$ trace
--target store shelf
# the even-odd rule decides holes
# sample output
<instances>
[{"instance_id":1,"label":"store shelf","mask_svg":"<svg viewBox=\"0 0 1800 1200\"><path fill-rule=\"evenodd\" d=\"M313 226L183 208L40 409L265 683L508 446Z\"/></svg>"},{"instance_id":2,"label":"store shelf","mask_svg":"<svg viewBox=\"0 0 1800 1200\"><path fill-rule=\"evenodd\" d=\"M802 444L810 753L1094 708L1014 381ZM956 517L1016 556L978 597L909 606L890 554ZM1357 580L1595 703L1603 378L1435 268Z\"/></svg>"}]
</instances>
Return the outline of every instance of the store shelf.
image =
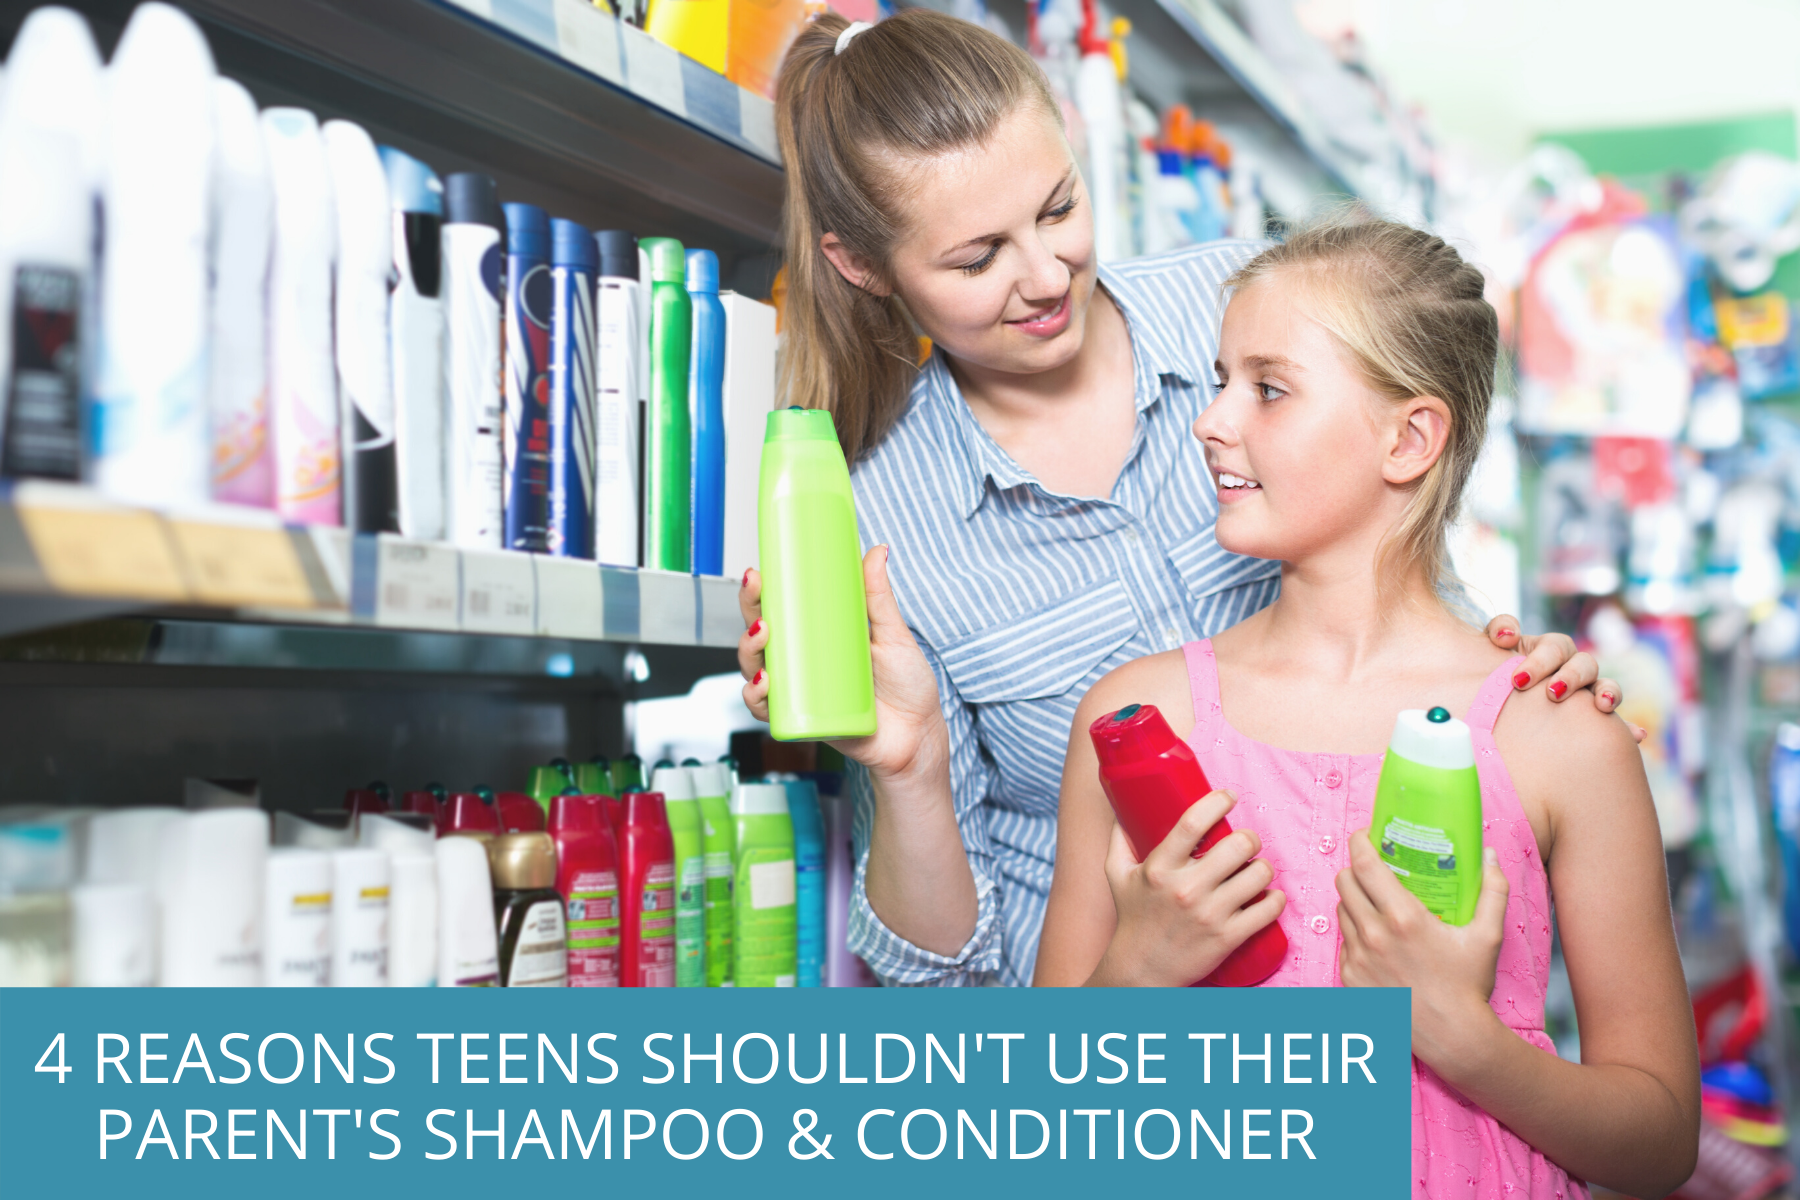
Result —
<instances>
[{"instance_id":1,"label":"store shelf","mask_svg":"<svg viewBox=\"0 0 1800 1200\"><path fill-rule=\"evenodd\" d=\"M377 140L412 152L441 172L475 169L497 177L504 199L529 201L584 224L674 236L719 251L729 284L739 260L769 256L778 235L782 182L775 149L773 106L580 0L220 0L179 0L205 30L220 72L244 81L261 105L295 104L362 123ZM109 54L135 0L73 0ZM0 11L0 44L8 42L30 5Z\"/></svg>"},{"instance_id":2,"label":"store shelf","mask_svg":"<svg viewBox=\"0 0 1800 1200\"><path fill-rule=\"evenodd\" d=\"M585 561L514 552L468 550L389 535L354 535L339 529L285 526L270 512L221 506L169 514L118 506L83 487L26 482L0 494L0 633L15 633L125 612L187 613L264 624L417 632L513 639L730 649L741 633L736 580L606 567ZM265 665L281 665L281 645L251 638L237 646L267 646ZM526 657L566 655L539 647ZM216 642L228 661L232 653L226 639ZM521 669L543 674L540 664Z\"/></svg>"}]
</instances>

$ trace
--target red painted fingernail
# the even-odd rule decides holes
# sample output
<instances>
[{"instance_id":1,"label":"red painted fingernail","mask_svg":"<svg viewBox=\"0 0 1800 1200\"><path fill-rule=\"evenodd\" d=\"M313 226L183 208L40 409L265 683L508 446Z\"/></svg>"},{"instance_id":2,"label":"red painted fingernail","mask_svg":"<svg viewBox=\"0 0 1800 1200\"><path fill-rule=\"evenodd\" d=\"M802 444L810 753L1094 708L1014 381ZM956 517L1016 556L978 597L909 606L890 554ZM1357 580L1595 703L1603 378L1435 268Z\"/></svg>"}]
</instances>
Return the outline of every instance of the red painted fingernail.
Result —
<instances>
[{"instance_id":1,"label":"red painted fingernail","mask_svg":"<svg viewBox=\"0 0 1800 1200\"><path fill-rule=\"evenodd\" d=\"M1513 682L1516 689L1522 689L1526 687L1530 684L1531 680L1529 673L1522 670L1513 677Z\"/></svg>"},{"instance_id":2,"label":"red painted fingernail","mask_svg":"<svg viewBox=\"0 0 1800 1200\"><path fill-rule=\"evenodd\" d=\"M1615 702L1615 699L1612 693L1608 692L1602 692L1599 697L1606 703L1611 704Z\"/></svg>"},{"instance_id":3,"label":"red painted fingernail","mask_svg":"<svg viewBox=\"0 0 1800 1200\"><path fill-rule=\"evenodd\" d=\"M1555 680L1549 686L1549 690L1553 698L1560 700L1568 691L1568 686L1563 680Z\"/></svg>"},{"instance_id":4,"label":"red painted fingernail","mask_svg":"<svg viewBox=\"0 0 1800 1200\"><path fill-rule=\"evenodd\" d=\"M751 682L753 686L761 684L765 680L766 671L760 668Z\"/></svg>"},{"instance_id":5,"label":"red painted fingernail","mask_svg":"<svg viewBox=\"0 0 1800 1200\"><path fill-rule=\"evenodd\" d=\"M1497 636L1501 638L1510 638L1516 636L1515 631L1510 629L1503 629L1497 632Z\"/></svg>"},{"instance_id":6,"label":"red painted fingernail","mask_svg":"<svg viewBox=\"0 0 1800 1200\"><path fill-rule=\"evenodd\" d=\"M748 631L749 636L755 637L762 633L764 626L763 620L759 618L753 624Z\"/></svg>"},{"instance_id":7,"label":"red painted fingernail","mask_svg":"<svg viewBox=\"0 0 1800 1200\"><path fill-rule=\"evenodd\" d=\"M747 588L750 573L750 569L748 567L745 571L740 584L741 588Z\"/></svg>"}]
</instances>

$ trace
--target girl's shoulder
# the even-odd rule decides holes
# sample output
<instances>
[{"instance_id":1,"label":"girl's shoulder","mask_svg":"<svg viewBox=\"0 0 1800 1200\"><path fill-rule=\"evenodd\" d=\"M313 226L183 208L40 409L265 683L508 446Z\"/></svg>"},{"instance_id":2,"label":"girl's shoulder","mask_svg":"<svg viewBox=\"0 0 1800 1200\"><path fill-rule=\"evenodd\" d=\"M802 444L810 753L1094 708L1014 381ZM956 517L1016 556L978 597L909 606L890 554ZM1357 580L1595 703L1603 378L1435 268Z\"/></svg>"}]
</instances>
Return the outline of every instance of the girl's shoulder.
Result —
<instances>
[{"instance_id":1,"label":"girl's shoulder","mask_svg":"<svg viewBox=\"0 0 1800 1200\"><path fill-rule=\"evenodd\" d=\"M1185 737L1192 728L1195 720L1185 649L1176 649L1152 654L1128 661L1104 675L1091 687L1078 706L1071 735L1080 735L1095 719L1131 704L1155 705L1178 737Z\"/></svg>"},{"instance_id":2,"label":"girl's shoulder","mask_svg":"<svg viewBox=\"0 0 1800 1200\"><path fill-rule=\"evenodd\" d=\"M1589 816L1613 804L1635 805L1649 796L1641 753L1631 730L1619 717L1599 712L1586 692L1571 693L1561 702L1553 702L1543 684L1510 695L1494 726L1494 739L1513 783L1528 812L1541 811L1548 820L1552 837L1571 805L1580 805Z\"/></svg>"}]
</instances>

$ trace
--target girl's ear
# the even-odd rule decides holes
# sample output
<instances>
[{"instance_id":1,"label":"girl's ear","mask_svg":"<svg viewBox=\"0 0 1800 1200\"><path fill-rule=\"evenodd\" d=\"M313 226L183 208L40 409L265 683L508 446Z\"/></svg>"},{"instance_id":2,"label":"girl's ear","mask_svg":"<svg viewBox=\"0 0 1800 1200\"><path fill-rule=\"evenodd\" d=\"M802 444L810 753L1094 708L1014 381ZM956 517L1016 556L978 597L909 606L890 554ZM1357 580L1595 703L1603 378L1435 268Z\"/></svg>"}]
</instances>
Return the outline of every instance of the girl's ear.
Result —
<instances>
[{"instance_id":1,"label":"girl's ear","mask_svg":"<svg viewBox=\"0 0 1800 1200\"><path fill-rule=\"evenodd\" d=\"M875 263L866 256L852 251L833 233L825 233L820 240L821 251L843 278L853 286L878 297L887 297L891 291L881 280Z\"/></svg>"},{"instance_id":2,"label":"girl's ear","mask_svg":"<svg viewBox=\"0 0 1800 1200\"><path fill-rule=\"evenodd\" d=\"M1383 476L1388 483L1398 485L1410 484L1425 475L1447 448L1450 421L1448 407L1439 397L1421 396L1407 400L1393 410L1396 420L1393 426L1394 442L1383 463Z\"/></svg>"}]
</instances>

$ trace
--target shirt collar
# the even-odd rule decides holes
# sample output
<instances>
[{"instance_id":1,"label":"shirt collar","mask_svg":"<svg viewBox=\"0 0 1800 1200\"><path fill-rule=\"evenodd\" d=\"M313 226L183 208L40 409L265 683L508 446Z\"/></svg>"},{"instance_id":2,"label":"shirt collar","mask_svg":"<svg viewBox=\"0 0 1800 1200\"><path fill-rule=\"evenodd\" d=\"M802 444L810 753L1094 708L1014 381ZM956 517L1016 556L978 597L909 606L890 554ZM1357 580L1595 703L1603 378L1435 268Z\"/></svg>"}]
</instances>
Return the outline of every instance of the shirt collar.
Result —
<instances>
[{"instance_id":1,"label":"shirt collar","mask_svg":"<svg viewBox=\"0 0 1800 1200\"><path fill-rule=\"evenodd\" d=\"M972 518L986 497L989 480L999 491L1038 482L999 446L975 418L940 351L934 350L923 371L927 394L941 406L963 448L968 470L960 486L963 518ZM1098 267L1098 279L1125 318L1133 351L1135 408L1140 416L1159 399L1166 379L1171 378L1187 385L1194 382L1168 336L1121 284L1120 276L1106 265Z\"/></svg>"}]
</instances>

